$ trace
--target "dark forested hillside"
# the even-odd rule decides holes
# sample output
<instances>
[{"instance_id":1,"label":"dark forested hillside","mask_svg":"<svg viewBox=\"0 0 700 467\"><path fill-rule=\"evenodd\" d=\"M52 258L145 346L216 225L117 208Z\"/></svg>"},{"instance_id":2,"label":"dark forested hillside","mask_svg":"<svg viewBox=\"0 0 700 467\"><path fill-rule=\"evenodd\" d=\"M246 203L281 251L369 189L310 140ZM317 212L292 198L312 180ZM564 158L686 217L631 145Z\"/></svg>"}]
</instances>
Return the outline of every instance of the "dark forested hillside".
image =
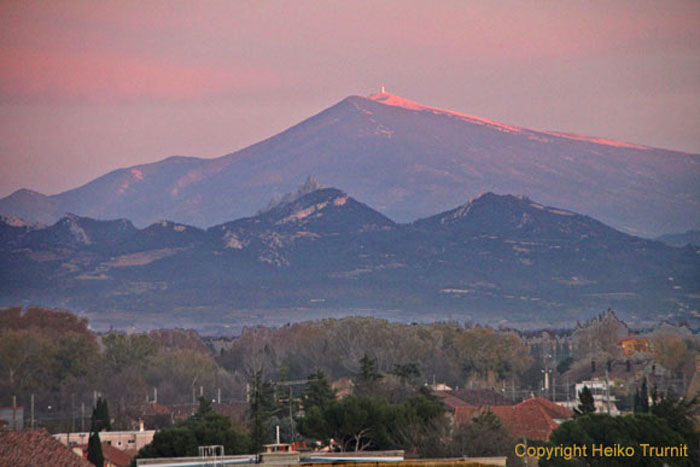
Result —
<instances>
[{"instance_id":1,"label":"dark forested hillside","mask_svg":"<svg viewBox=\"0 0 700 467\"><path fill-rule=\"evenodd\" d=\"M127 220L101 221L70 215L50 227L29 228L3 221L0 251L0 304L33 303L76 308L110 325L149 327L165 318L182 325L203 327L221 322L238 328L261 319L271 324L290 321L288 310L305 310L320 317L332 311L350 314L363 309L405 320L441 319L451 316L495 322L575 322L582 311L592 312L613 305L630 321L644 321L661 315L696 321L700 302L700 257L693 247L678 248L621 233L587 216L542 205L521 196L485 194L457 208L410 224L398 224L335 188L317 188L286 198L254 216L204 229L163 221L139 231Z\"/></svg>"}]
</instances>

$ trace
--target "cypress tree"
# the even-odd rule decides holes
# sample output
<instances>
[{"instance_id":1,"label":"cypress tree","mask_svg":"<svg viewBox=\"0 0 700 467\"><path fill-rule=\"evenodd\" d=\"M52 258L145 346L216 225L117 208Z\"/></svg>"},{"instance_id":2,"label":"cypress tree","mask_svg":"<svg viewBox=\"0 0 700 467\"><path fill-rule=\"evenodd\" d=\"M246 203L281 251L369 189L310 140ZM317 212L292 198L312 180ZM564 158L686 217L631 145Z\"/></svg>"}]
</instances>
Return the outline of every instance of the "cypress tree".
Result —
<instances>
[{"instance_id":1,"label":"cypress tree","mask_svg":"<svg viewBox=\"0 0 700 467\"><path fill-rule=\"evenodd\" d=\"M646 378L645 378L642 383L640 394L640 412L649 412L649 398L647 385Z\"/></svg>"},{"instance_id":2,"label":"cypress tree","mask_svg":"<svg viewBox=\"0 0 700 467\"><path fill-rule=\"evenodd\" d=\"M251 448L253 452L260 452L265 444L269 442L271 438L271 432L269 429L268 423L275 411L275 387L268 381L264 380L263 372L260 370L255 373L250 399L249 420L251 427Z\"/></svg>"},{"instance_id":3,"label":"cypress tree","mask_svg":"<svg viewBox=\"0 0 700 467\"><path fill-rule=\"evenodd\" d=\"M331 402L335 400L335 393L325 374L320 368L316 372L308 376L308 381L305 386L303 395L304 401L304 409L307 411L314 407L318 407L324 410Z\"/></svg>"},{"instance_id":4,"label":"cypress tree","mask_svg":"<svg viewBox=\"0 0 700 467\"><path fill-rule=\"evenodd\" d=\"M97 467L104 467L104 456L102 450L99 434L97 431L93 431L90 435L89 439L88 446L87 460L94 464Z\"/></svg>"},{"instance_id":5,"label":"cypress tree","mask_svg":"<svg viewBox=\"0 0 700 467\"><path fill-rule=\"evenodd\" d=\"M579 393L579 404L575 411L577 415L584 415L596 412L594 398L590 390L587 386L584 386L582 390Z\"/></svg>"},{"instance_id":6,"label":"cypress tree","mask_svg":"<svg viewBox=\"0 0 700 467\"><path fill-rule=\"evenodd\" d=\"M111 425L108 406L107 400L100 398L98 398L95 408L93 410L91 422L92 427L91 430L98 432L103 430L107 431L111 431Z\"/></svg>"}]
</instances>

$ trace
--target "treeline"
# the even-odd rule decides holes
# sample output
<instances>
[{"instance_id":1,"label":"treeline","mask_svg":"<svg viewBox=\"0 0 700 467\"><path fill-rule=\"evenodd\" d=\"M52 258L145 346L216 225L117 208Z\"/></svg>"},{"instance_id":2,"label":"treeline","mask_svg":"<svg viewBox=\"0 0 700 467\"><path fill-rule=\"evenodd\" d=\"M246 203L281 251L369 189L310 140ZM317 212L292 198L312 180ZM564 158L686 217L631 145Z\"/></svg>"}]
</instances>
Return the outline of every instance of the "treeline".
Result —
<instances>
[{"instance_id":1,"label":"treeline","mask_svg":"<svg viewBox=\"0 0 700 467\"><path fill-rule=\"evenodd\" d=\"M503 381L509 381L523 374L532 363L528 348L513 331L498 331L488 327L465 327L456 323L415 324L411 325L367 317L352 317L299 323L275 329L266 327L246 328L240 337L232 341L220 351L217 361L232 374L248 376L261 369L267 374L277 375L282 369L290 380L303 378L312 370L320 368L333 380L357 374L360 368L360 359L366 354L377 361L378 371L389 372L399 365L414 364L425 381L435 380L449 385L463 387L467 384L492 387Z\"/></svg>"},{"instance_id":2,"label":"treeline","mask_svg":"<svg viewBox=\"0 0 700 467\"><path fill-rule=\"evenodd\" d=\"M651 351L626 358L617 342L630 334L626 326L610 311L561 335L523 336L515 331L455 323L405 324L367 317L356 317L305 322L274 328L263 327L245 328L241 336L228 339L201 338L195 331L165 330L131 334L120 332L94 333L85 319L68 312L34 307L0 309L0 405L9 406L14 396L27 409L34 394L37 418L56 430L81 427L76 418L90 408L99 394L109 400L116 428L130 428L144 403L155 399L167 406L194 402L200 396L225 402L247 400L256 374L262 372L264 379L276 382L303 381L316 370L322 370L330 382L359 375L364 357L374 360L379 374L409 374L416 384L444 383L452 387L493 388L518 401L533 392L541 395L544 370L550 371L552 395L577 397L569 390L575 382L601 375L609 368L613 379L623 381L614 394L632 409L634 392L642 385L637 374L660 374L653 382L663 393L665 381L675 382L674 393L682 394L694 376L696 358L700 353L700 339L688 331L663 325L653 334ZM300 397L302 385L288 385L294 397ZM387 388L385 395L390 402L396 402Z\"/></svg>"},{"instance_id":3,"label":"treeline","mask_svg":"<svg viewBox=\"0 0 700 467\"><path fill-rule=\"evenodd\" d=\"M227 372L218 365L209 349L194 331L172 330L160 330L145 334L128 334L121 332L98 334L90 329L86 320L68 312L35 307L22 311L19 307L0 310L0 404L7 407L15 395L18 405L25 407L25 417L29 423L29 409L33 395L35 408L35 417L39 423L55 431L87 429L84 419L88 417L98 395L109 400L115 428L133 428L145 402L153 399L157 390L158 400L168 404L178 404L190 402L201 394L211 398L219 387L227 400L245 398L244 386L235 383Z\"/></svg>"}]
</instances>

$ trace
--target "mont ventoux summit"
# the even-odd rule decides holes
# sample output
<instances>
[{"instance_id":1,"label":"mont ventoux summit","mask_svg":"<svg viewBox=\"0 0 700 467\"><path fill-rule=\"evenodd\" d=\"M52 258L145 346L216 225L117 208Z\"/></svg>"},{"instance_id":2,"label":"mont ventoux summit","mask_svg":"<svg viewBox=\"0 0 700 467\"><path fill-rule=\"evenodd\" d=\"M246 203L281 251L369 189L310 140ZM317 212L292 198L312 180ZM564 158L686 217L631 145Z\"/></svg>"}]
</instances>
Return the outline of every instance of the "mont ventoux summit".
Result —
<instances>
[{"instance_id":1,"label":"mont ventoux summit","mask_svg":"<svg viewBox=\"0 0 700 467\"><path fill-rule=\"evenodd\" d=\"M456 206L482 193L522 194L547 205L560 206L591 216L618 229L638 235L650 237L700 228L700 156L575 135L529 130L448 111L431 108L384 92L367 98L352 96L275 136L234 153L214 159L179 157L113 171L83 186L51 197L23 189L0 201L0 213L49 224L68 212L103 219L126 218L143 227L162 219L205 227L250 215L262 207L271 197L292 191L311 174L326 186L338 187L398 222L409 222Z\"/></svg>"},{"instance_id":2,"label":"mont ventoux summit","mask_svg":"<svg viewBox=\"0 0 700 467\"><path fill-rule=\"evenodd\" d=\"M212 322L226 315L233 320L260 319L252 310L273 310L277 317L283 308L386 310L408 318L444 312L509 321L574 322L582 312L597 312L611 304L635 320L669 317L697 320L700 303L700 262L697 247L673 247L643 238L700 227L700 156L590 137L526 129L426 106L383 92L367 97L352 96L271 138L220 158L171 157L159 162L116 170L73 190L50 196L22 189L0 201L0 214L52 226L45 227L5 216L0 224L0 305L29 303L62 306L103 316L107 310L112 323L128 325L127 310L141 316L166 312L185 317L211 313ZM310 184L295 188L311 174L331 189Z\"/></svg>"}]
</instances>

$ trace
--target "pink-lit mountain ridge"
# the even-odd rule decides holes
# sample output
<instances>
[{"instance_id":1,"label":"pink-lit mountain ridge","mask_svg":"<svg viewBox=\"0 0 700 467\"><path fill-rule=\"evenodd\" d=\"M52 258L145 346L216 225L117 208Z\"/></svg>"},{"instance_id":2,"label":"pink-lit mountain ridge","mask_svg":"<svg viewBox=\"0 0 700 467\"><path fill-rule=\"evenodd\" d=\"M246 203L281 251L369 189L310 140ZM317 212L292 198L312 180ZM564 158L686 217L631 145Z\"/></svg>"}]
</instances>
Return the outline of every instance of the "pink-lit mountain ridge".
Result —
<instances>
[{"instance_id":1,"label":"pink-lit mountain ridge","mask_svg":"<svg viewBox=\"0 0 700 467\"><path fill-rule=\"evenodd\" d=\"M700 155L660 149L577 135L531 130L427 106L387 93L381 93L368 97L352 96L279 134L234 153L214 159L172 157L159 162L117 170L73 190L50 196L22 189L0 201L0 213L51 224L67 212L103 219L126 217L141 227L163 218L202 227L253 214L273 196L291 191L310 174L328 186L341 186L395 221L410 221L447 209L484 192L523 194L550 205L562 206L594 217L623 231L650 236L700 227Z\"/></svg>"}]
</instances>

